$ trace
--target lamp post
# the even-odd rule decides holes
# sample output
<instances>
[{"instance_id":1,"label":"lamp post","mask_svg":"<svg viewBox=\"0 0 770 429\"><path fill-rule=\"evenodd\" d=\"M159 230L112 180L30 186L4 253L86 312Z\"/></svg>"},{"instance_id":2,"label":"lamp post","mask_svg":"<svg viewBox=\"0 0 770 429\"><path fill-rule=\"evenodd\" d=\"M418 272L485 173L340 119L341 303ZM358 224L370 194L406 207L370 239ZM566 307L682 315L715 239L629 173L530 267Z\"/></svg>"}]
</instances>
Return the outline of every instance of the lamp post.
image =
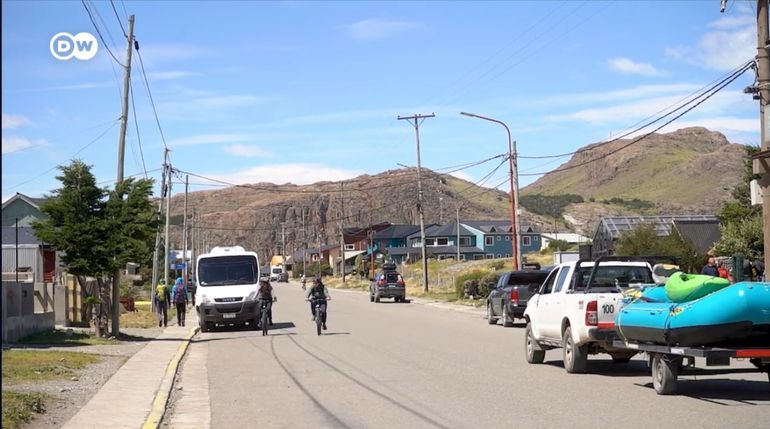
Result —
<instances>
[{"instance_id":1,"label":"lamp post","mask_svg":"<svg viewBox=\"0 0 770 429\"><path fill-rule=\"evenodd\" d=\"M512 252L513 256L512 261L514 271L519 270L521 266L521 260L520 243L518 227L518 215L517 211L518 201L518 176L516 156L516 142L512 140L511 134L507 125L501 121L496 119L472 113L464 112L460 112L461 115L493 122L501 125L505 128L508 137L509 155L509 169L510 187L511 209L512 235L513 242L512 245Z\"/></svg>"}]
</instances>

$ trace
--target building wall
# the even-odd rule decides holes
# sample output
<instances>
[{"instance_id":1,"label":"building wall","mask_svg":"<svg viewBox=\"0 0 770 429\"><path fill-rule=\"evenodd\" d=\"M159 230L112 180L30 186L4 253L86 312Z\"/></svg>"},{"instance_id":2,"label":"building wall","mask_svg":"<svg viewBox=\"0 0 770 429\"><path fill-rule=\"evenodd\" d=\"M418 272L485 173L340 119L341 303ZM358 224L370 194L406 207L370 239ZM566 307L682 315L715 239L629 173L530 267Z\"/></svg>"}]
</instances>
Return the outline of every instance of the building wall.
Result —
<instances>
[{"instance_id":1,"label":"building wall","mask_svg":"<svg viewBox=\"0 0 770 429\"><path fill-rule=\"evenodd\" d=\"M520 235L521 242L521 248L522 254L525 254L539 251L541 247L541 235L534 233L526 233ZM525 246L525 241L528 241L523 237L529 237L529 244Z\"/></svg>"},{"instance_id":2,"label":"building wall","mask_svg":"<svg viewBox=\"0 0 770 429\"><path fill-rule=\"evenodd\" d=\"M43 281L44 277L43 262L43 254L37 245L24 245L19 247L18 251L19 259L19 268L30 267L35 276L34 281L39 282ZM11 273L16 271L16 251L15 246L4 245L2 249L2 272L7 273Z\"/></svg>"},{"instance_id":3,"label":"building wall","mask_svg":"<svg viewBox=\"0 0 770 429\"><path fill-rule=\"evenodd\" d=\"M6 207L2 209L2 226L6 227L11 226L15 226L16 219L19 218L19 227L27 227L31 226L31 222L36 219L41 219L45 217L45 215L33 206L21 199L17 199L11 203Z\"/></svg>"}]
</instances>

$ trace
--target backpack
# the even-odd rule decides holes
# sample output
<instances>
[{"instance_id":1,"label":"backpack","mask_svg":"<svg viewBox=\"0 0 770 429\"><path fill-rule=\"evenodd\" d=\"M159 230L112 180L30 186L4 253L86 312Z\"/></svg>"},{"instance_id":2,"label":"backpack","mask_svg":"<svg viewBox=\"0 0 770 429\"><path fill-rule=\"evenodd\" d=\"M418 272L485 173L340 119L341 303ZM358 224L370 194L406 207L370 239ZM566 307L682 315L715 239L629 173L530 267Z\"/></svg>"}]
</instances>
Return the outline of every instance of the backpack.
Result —
<instances>
[{"instance_id":1,"label":"backpack","mask_svg":"<svg viewBox=\"0 0 770 429\"><path fill-rule=\"evenodd\" d=\"M258 292L261 299L270 300L272 300L272 287L268 285L264 284L262 285L261 285Z\"/></svg>"},{"instance_id":2,"label":"backpack","mask_svg":"<svg viewBox=\"0 0 770 429\"><path fill-rule=\"evenodd\" d=\"M161 302L165 302L166 298L166 294L167 288L166 290L166 285L158 285L156 291L156 297L157 301Z\"/></svg>"},{"instance_id":3,"label":"backpack","mask_svg":"<svg viewBox=\"0 0 770 429\"><path fill-rule=\"evenodd\" d=\"M320 299L325 298L324 290L325 286L321 284L312 288L312 295L313 299Z\"/></svg>"},{"instance_id":4,"label":"backpack","mask_svg":"<svg viewBox=\"0 0 770 429\"><path fill-rule=\"evenodd\" d=\"M174 287L174 301L177 303L185 303L187 299L186 292L186 287L183 285L179 285Z\"/></svg>"}]
</instances>

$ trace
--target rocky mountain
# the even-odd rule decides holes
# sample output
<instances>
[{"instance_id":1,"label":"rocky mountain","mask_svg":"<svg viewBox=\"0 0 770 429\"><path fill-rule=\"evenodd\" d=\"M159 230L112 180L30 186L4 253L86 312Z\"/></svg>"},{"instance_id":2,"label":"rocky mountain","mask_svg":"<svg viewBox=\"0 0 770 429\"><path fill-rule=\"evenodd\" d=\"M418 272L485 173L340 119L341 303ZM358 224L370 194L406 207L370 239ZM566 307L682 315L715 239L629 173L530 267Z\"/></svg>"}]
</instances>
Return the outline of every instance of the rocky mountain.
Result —
<instances>
[{"instance_id":1,"label":"rocky mountain","mask_svg":"<svg viewBox=\"0 0 770 429\"><path fill-rule=\"evenodd\" d=\"M605 215L671 213L714 213L741 179L745 152L743 146L729 143L722 134L701 128L689 128L666 134L655 135L624 148L631 140L622 140L603 145L591 145L580 150L567 163L521 190L522 221L544 231L570 229L592 236L598 217ZM302 248L304 241L311 247L339 242L340 227L360 227L387 221L394 223L418 223L417 198L418 193L415 168L388 171L373 176L365 175L343 182L322 182L304 186L263 183L188 193L188 214L194 210L198 218L195 223L199 243L205 239L210 245L240 245L257 251L263 257L279 253L283 234L288 253ZM510 213L509 194L480 187L461 179L423 169L422 180L426 224L453 222L458 208L461 219L509 219ZM171 201L172 225L172 246L180 243L183 203L183 196L178 194ZM598 161L585 163L598 157Z\"/></svg>"}]
</instances>

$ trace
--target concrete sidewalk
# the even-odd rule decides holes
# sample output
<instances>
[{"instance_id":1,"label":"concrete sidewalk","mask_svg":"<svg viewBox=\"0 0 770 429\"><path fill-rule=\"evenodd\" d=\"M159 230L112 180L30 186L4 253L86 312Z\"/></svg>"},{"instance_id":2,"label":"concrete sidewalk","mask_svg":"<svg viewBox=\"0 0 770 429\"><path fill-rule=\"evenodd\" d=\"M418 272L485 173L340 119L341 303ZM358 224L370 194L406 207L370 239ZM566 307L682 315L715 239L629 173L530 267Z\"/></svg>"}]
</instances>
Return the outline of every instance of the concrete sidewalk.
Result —
<instances>
[{"instance_id":1,"label":"concrete sidewalk","mask_svg":"<svg viewBox=\"0 0 770 429\"><path fill-rule=\"evenodd\" d=\"M67 429L96 428L127 428L156 427L162 416L178 365L191 338L197 331L197 320L193 306L186 314L186 327L178 327L175 319L172 326L166 327L161 335L151 341L143 348L131 357L104 385L78 413L73 416L63 427Z\"/></svg>"}]
</instances>

